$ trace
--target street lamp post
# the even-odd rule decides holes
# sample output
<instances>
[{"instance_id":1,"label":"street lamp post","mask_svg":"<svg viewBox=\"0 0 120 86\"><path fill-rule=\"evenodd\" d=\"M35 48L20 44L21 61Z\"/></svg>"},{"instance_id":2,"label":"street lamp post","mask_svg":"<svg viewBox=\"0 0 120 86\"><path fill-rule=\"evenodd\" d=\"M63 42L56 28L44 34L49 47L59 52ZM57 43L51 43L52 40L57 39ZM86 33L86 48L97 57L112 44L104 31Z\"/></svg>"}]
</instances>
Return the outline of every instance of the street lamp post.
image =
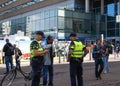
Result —
<instances>
[{"instance_id":1,"label":"street lamp post","mask_svg":"<svg viewBox=\"0 0 120 86\"><path fill-rule=\"evenodd\" d=\"M120 16L120 0L119 1L118 13ZM119 23L119 43L120 41L120 21Z\"/></svg>"}]
</instances>

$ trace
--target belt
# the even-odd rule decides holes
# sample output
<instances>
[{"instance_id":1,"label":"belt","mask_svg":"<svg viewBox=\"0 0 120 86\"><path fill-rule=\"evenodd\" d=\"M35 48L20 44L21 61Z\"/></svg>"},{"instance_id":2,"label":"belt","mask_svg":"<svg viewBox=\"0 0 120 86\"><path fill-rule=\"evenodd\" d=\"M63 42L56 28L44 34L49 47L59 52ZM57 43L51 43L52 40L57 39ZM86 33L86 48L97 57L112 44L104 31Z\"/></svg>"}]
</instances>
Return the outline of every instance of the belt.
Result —
<instances>
[{"instance_id":1,"label":"belt","mask_svg":"<svg viewBox=\"0 0 120 86\"><path fill-rule=\"evenodd\" d=\"M36 59L43 58L43 56L35 56L34 58L33 56L33 60L35 58Z\"/></svg>"},{"instance_id":2,"label":"belt","mask_svg":"<svg viewBox=\"0 0 120 86\"><path fill-rule=\"evenodd\" d=\"M83 59L81 58L71 58L70 61L70 62L74 63L73 62L77 63L75 62L83 62Z\"/></svg>"},{"instance_id":3,"label":"belt","mask_svg":"<svg viewBox=\"0 0 120 86\"><path fill-rule=\"evenodd\" d=\"M43 56L36 56L38 57L33 57L32 60L42 60L43 58Z\"/></svg>"},{"instance_id":4,"label":"belt","mask_svg":"<svg viewBox=\"0 0 120 86\"><path fill-rule=\"evenodd\" d=\"M81 58L71 58L71 60L84 60Z\"/></svg>"}]
</instances>

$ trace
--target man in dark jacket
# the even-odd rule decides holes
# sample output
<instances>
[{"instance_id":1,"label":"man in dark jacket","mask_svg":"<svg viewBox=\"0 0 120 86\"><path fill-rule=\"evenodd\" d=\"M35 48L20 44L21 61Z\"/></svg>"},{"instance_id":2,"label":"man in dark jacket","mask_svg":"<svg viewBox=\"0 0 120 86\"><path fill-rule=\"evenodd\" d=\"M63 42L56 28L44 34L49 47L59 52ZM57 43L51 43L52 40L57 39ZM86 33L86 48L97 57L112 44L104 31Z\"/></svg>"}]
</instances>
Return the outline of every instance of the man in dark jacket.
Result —
<instances>
[{"instance_id":1,"label":"man in dark jacket","mask_svg":"<svg viewBox=\"0 0 120 86\"><path fill-rule=\"evenodd\" d=\"M9 62L11 66L11 69L13 69L13 63L12 54L10 52L10 48L12 48L13 47L11 43L9 43L9 39L6 39L6 43L3 48L3 52L5 52L5 59L6 69L6 73L10 72L9 71Z\"/></svg>"},{"instance_id":2,"label":"man in dark jacket","mask_svg":"<svg viewBox=\"0 0 120 86\"><path fill-rule=\"evenodd\" d=\"M97 44L93 47L93 57L95 61L95 72L96 80L101 79L101 74L103 70L104 66L104 64L102 58L102 54L103 50L102 49L101 40L97 40ZM100 66L100 67L99 68L99 66Z\"/></svg>"}]
</instances>

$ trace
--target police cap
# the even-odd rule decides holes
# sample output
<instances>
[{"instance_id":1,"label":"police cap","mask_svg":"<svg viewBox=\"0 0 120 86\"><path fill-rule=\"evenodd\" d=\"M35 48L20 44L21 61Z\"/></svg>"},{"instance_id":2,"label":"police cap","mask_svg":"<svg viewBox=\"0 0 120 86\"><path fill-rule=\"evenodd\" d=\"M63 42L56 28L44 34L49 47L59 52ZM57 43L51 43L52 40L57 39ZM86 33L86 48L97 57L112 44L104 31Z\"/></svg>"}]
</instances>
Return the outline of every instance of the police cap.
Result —
<instances>
[{"instance_id":1,"label":"police cap","mask_svg":"<svg viewBox=\"0 0 120 86\"><path fill-rule=\"evenodd\" d=\"M45 37L43 32L42 31L38 31L37 30L36 35L42 35L40 36Z\"/></svg>"},{"instance_id":2,"label":"police cap","mask_svg":"<svg viewBox=\"0 0 120 86\"><path fill-rule=\"evenodd\" d=\"M76 36L78 35L74 32L71 32L69 36L71 37L72 36Z\"/></svg>"}]
</instances>

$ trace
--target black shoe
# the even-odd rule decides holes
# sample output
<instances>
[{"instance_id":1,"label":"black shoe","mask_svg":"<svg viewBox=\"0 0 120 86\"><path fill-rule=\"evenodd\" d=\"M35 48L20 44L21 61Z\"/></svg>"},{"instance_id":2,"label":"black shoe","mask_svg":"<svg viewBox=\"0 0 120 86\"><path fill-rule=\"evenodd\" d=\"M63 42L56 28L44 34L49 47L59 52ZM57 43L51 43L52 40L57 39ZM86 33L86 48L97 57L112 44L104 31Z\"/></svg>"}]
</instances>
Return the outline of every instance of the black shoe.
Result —
<instances>
[{"instance_id":1,"label":"black shoe","mask_svg":"<svg viewBox=\"0 0 120 86\"><path fill-rule=\"evenodd\" d=\"M9 73L7 72L3 73L5 74Z\"/></svg>"}]
</instances>

